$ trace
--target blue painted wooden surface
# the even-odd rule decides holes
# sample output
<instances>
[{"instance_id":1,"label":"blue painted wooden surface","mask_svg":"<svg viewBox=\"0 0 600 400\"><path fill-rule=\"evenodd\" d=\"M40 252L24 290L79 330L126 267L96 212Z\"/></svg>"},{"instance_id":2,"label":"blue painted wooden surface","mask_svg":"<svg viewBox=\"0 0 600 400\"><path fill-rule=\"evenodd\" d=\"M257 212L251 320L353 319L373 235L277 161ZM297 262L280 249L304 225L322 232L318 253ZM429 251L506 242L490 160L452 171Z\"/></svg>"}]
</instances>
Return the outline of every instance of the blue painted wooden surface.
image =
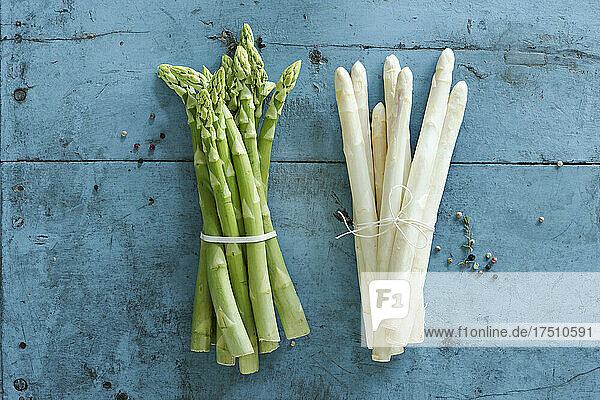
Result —
<instances>
[{"instance_id":1,"label":"blue painted wooden surface","mask_svg":"<svg viewBox=\"0 0 600 400\"><path fill-rule=\"evenodd\" d=\"M471 214L478 245L499 255L498 271L595 270L600 233L600 152L597 130L599 121L600 7L596 1L463 1L441 2L350 1L327 5L314 1L285 3L266 1L217 2L104 1L100 6L89 0L4 1L0 13L2 240L2 399L158 399L271 398L275 399L452 398L599 399L600 352L594 348L410 349L387 366L371 362L369 352L359 346L359 304L352 241L332 239L343 227L331 215L338 207L333 193L347 209L350 201L333 92L333 69L362 59L369 73L371 105L382 98L381 70L384 57L392 52L415 72L413 146L422 116L429 81L438 52L447 45L457 50L455 80L466 79L470 89L468 108L440 212L435 241L445 249L459 249L462 234L453 214L460 209ZM215 68L225 47L215 37L225 28L237 33L242 23L248 21L267 46L261 51L273 80L295 58L304 60L300 81L290 96L274 147L270 200L283 251L312 328L311 335L261 358L261 373L242 377L235 369L215 366L214 355L188 352L191 310L200 226L187 126L180 101L153 75L160 62ZM444 252L432 256L431 270L447 271ZM27 93L24 102L15 101L14 92L21 87ZM28 382L25 392L14 389L17 378ZM560 159L568 163L560 170L549 164ZM539 214L547 218L543 225L535 224ZM150 142L157 144L154 154L147 151Z\"/></svg>"}]
</instances>

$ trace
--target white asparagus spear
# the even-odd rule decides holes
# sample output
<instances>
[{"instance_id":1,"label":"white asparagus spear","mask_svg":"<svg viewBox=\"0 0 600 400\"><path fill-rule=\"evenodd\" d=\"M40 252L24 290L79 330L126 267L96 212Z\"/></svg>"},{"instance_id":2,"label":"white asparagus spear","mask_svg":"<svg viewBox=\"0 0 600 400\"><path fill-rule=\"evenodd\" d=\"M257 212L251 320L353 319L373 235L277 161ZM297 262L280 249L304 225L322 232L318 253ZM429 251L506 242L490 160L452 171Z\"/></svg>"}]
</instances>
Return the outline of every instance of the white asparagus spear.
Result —
<instances>
[{"instance_id":1,"label":"white asparagus spear","mask_svg":"<svg viewBox=\"0 0 600 400\"><path fill-rule=\"evenodd\" d=\"M365 149L372 190L374 190L373 161L371 142L371 134L369 110L368 97L367 76L366 71L363 65L360 61L356 61L351 70L351 75L352 83L359 114L362 132L365 145Z\"/></svg>"},{"instance_id":2,"label":"white asparagus spear","mask_svg":"<svg viewBox=\"0 0 600 400\"><path fill-rule=\"evenodd\" d=\"M377 217L374 195L370 183L365 152L365 145L361 128L357 105L350 76L344 68L340 67L336 69L334 78L335 84L336 98L342 131L343 145L351 188L353 205L353 218L356 227L367 224L361 234L369 237L358 237L358 251L363 261L358 263L359 271L359 281L363 306L363 316L365 321L367 337L372 330L370 326L370 312L369 301L366 290L368 283L360 279L363 272L375 272L377 245L377 228L375 224Z\"/></svg>"},{"instance_id":3,"label":"white asparagus spear","mask_svg":"<svg viewBox=\"0 0 600 400\"><path fill-rule=\"evenodd\" d=\"M377 215L380 216L380 211L384 178L385 162L387 153L386 120L386 109L383 103L379 102L373 110L371 123L372 133L373 167L374 165L374 185L376 200L376 205Z\"/></svg>"},{"instance_id":4,"label":"white asparagus spear","mask_svg":"<svg viewBox=\"0 0 600 400\"><path fill-rule=\"evenodd\" d=\"M374 192L373 159L372 155L370 121L368 101L367 80L366 70L360 61L356 61L350 72L354 94L357 104L363 138L365 145L365 152L369 174L371 188ZM355 245L355 252L357 259L358 271L364 271L364 263L359 246L358 237L354 237ZM367 335L367 345L370 344L370 335Z\"/></svg>"},{"instance_id":5,"label":"white asparagus spear","mask_svg":"<svg viewBox=\"0 0 600 400\"><path fill-rule=\"evenodd\" d=\"M430 181L430 187L426 205L422 218L423 222L432 226L436 224L439 207L441 201L456 140L462 123L467 100L467 85L463 80L455 85L450 94L446 113ZM423 293L422 288L419 292L419 308L415 314L415 318L410 337L409 343L421 343L424 339L424 320L425 310L423 300ZM433 232L428 232L427 237L427 246L416 250L412 265L412 272L426 272L431 252Z\"/></svg>"},{"instance_id":6,"label":"white asparagus spear","mask_svg":"<svg viewBox=\"0 0 600 400\"><path fill-rule=\"evenodd\" d=\"M336 97L342 130L344 152L346 159L353 202L353 215L355 224L374 224L377 220L373 191L371 190L365 153L364 149L365 145L362 134L356 101L354 95L351 79L347 71L340 66L335 73L335 83ZM359 241L362 254L364 258L366 271L375 271L376 249L377 237L365 238L361 237ZM361 233L368 236L377 234L377 227L366 227Z\"/></svg>"},{"instance_id":7,"label":"white asparagus spear","mask_svg":"<svg viewBox=\"0 0 600 400\"><path fill-rule=\"evenodd\" d=\"M385 168L380 216L381 220L396 216L400 210L402 199L402 188L398 186L403 184L405 152L405 140L410 136L409 126L412 103L412 91L413 77L410 69L406 67L401 70L397 80L395 104L396 108L395 113L397 117L388 138L388 150L385 162ZM396 230L395 225L380 228L378 242L377 265L377 271L381 272L388 271Z\"/></svg>"},{"instance_id":8,"label":"white asparagus spear","mask_svg":"<svg viewBox=\"0 0 600 400\"><path fill-rule=\"evenodd\" d=\"M371 125L372 131L372 144L374 172L374 191L376 198L376 208L377 216L380 216L381 199L382 193L386 158L387 154L386 114L386 110L384 104L380 102L373 108ZM366 330L368 348L374 348L374 335L372 330ZM385 341L385 335L382 335L382 341ZM379 233L379 228L376 229Z\"/></svg>"},{"instance_id":9,"label":"white asparagus spear","mask_svg":"<svg viewBox=\"0 0 600 400\"><path fill-rule=\"evenodd\" d=\"M397 98L396 93L397 78L401 71L399 61L395 55L391 55L386 58L384 65L383 79L384 83L384 93L386 110L387 128L388 141L389 143L391 128L396 122L397 117L396 112L397 108L395 102ZM406 186L410 169L411 161L410 135L402 139L405 141L404 145L406 149L404 159L403 182Z\"/></svg>"},{"instance_id":10,"label":"white asparagus spear","mask_svg":"<svg viewBox=\"0 0 600 400\"><path fill-rule=\"evenodd\" d=\"M384 95L386 116L386 124L387 142L389 142L389 137L392 131L392 127L394 123L395 113L396 108L395 105L395 96L397 79L401 69L398 59L395 55L389 55L385 60L383 70ZM376 189L377 208L379 215L381 214L380 210L381 210L380 206L382 201L382 187L379 188L381 189L378 193Z\"/></svg>"},{"instance_id":11,"label":"white asparagus spear","mask_svg":"<svg viewBox=\"0 0 600 400\"><path fill-rule=\"evenodd\" d=\"M404 183L403 174L406 146L404 138L409 137L409 129L410 111L412 103L412 73L407 66L398 74L394 92L394 99L386 101L390 106L396 108L390 115L394 115L393 123L387 133L388 145L388 150L385 160L385 168L382 195L379 215L382 220L393 216L399 211L402 200L402 189L391 190L396 186ZM378 243L377 270L380 274L387 271L395 234L395 229L391 227L380 228ZM389 362L392 354L399 354L403 352L403 348L392 348L386 344L387 330L385 324L381 324L379 329L374 334L374 345L371 360L379 362Z\"/></svg>"},{"instance_id":12,"label":"white asparagus spear","mask_svg":"<svg viewBox=\"0 0 600 400\"><path fill-rule=\"evenodd\" d=\"M385 60L383 70L384 95L386 111L388 142L394 120L396 107L394 106L397 79L401 69L398 59L395 55L389 55Z\"/></svg>"},{"instance_id":13,"label":"white asparagus spear","mask_svg":"<svg viewBox=\"0 0 600 400\"><path fill-rule=\"evenodd\" d=\"M397 186L404 184L403 173L405 162L406 141L409 136L409 126L412 103L412 71L406 66L398 75L393 104L396 109L393 113L396 117L388 135L388 152L386 158L380 219L386 219L397 215L400 209L402 201L402 189ZM395 226L381 227L378 241L377 266L377 272L387 272L391 255L396 230ZM390 361L390 355L403 353L403 348L391 348L385 345L387 334L387 324L383 323L375 334L375 343L378 347L373 349L372 357L373 361L386 362Z\"/></svg>"},{"instance_id":14,"label":"white asparagus spear","mask_svg":"<svg viewBox=\"0 0 600 400\"><path fill-rule=\"evenodd\" d=\"M387 141L389 142L389 137L391 133L394 122L396 108L394 103L396 99L396 85L401 68L398 59L395 55L391 54L385 58L385 62L383 64L383 91L385 102L385 117L387 137ZM377 201L377 209L378 215L381 215L381 206L383 187L380 186L380 191L375 190L375 197Z\"/></svg>"},{"instance_id":15,"label":"white asparagus spear","mask_svg":"<svg viewBox=\"0 0 600 400\"><path fill-rule=\"evenodd\" d=\"M445 49L439 58L433 78L429 96L414 158L412 162L407 185L409 191L405 191L403 198L403 218L421 221L429 192L429 184L441 131L446 112L451 83L454 64L454 56L451 49ZM422 238L416 228L406 225L402 225L404 235L396 233L390 266L390 272L402 272L411 270L416 245L424 245ZM395 331L388 334L388 342L398 346L403 346L407 344L412 326L406 323L396 324ZM411 321L409 318L404 321Z\"/></svg>"}]
</instances>

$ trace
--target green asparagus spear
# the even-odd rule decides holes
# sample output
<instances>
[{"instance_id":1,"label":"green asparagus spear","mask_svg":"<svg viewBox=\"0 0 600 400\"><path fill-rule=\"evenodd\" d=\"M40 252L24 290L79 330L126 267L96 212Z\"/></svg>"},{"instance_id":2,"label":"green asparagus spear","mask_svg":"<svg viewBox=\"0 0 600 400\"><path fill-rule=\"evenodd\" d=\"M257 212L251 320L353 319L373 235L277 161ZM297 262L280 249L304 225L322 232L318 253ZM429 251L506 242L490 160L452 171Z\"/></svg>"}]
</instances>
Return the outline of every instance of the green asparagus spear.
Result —
<instances>
[{"instance_id":1,"label":"green asparagus spear","mask_svg":"<svg viewBox=\"0 0 600 400\"><path fill-rule=\"evenodd\" d=\"M285 69L277 83L275 90L270 100L260 132L258 140L258 149L260 161L261 173L261 178L267 188L268 186L268 178L271 154L272 143L274 138L276 124L281 113L287 94L294 88L301 66L301 59L294 63Z\"/></svg>"},{"instance_id":2,"label":"green asparagus spear","mask_svg":"<svg viewBox=\"0 0 600 400\"><path fill-rule=\"evenodd\" d=\"M266 243L270 283L273 291L275 303L287 338L295 338L309 334L309 329L303 310L288 272L278 243L277 238L270 238ZM266 196L266 187L261 175L260 163L256 138L256 133L254 121L254 104L251 93L244 83L239 98L238 122L255 180L261 205L263 228L266 233L274 231ZM249 64L245 50L238 45L234 58L234 70L239 81L244 82L247 77L246 74L249 69Z\"/></svg>"},{"instance_id":3,"label":"green asparagus spear","mask_svg":"<svg viewBox=\"0 0 600 400\"><path fill-rule=\"evenodd\" d=\"M240 236L235 216L232 199L232 195L228 187L224 171L224 164L217 149L216 133L214 127L214 122L216 118L208 90L203 90L198 93L198 109L202 110L198 116L201 120L202 126L202 138L203 150L207 160L210 177L210 182L216 203L217 210L223 233L226 236L236 237ZM239 358L239 365L241 374L250 374L258 371L258 341L252 311L252 307L249 295L247 274L242 252L241 245L233 243L225 244L225 250L235 298L247 333L254 349L254 353Z\"/></svg>"},{"instance_id":4,"label":"green asparagus spear","mask_svg":"<svg viewBox=\"0 0 600 400\"><path fill-rule=\"evenodd\" d=\"M247 84L242 83L242 88L239 97L239 107L237 117L238 126L243 138L244 144L246 148L255 178L256 178L255 168L259 166L259 162L257 144L257 135L254 116L255 110L254 97ZM238 46L235 53L234 60L234 71L239 82L245 82L249 79L251 69L248 55L243 47ZM262 185L262 181L259 174L257 186Z\"/></svg>"},{"instance_id":5,"label":"green asparagus spear","mask_svg":"<svg viewBox=\"0 0 600 400\"><path fill-rule=\"evenodd\" d=\"M216 360L217 364L227 366L235 366L235 359L230 353L225 342L221 329L217 328L216 333L216 341L215 345L216 349Z\"/></svg>"},{"instance_id":6,"label":"green asparagus spear","mask_svg":"<svg viewBox=\"0 0 600 400\"><path fill-rule=\"evenodd\" d=\"M216 333L213 326L215 323L215 316L208 286L206 253L207 243L201 243L199 262L196 284L192 318L191 350L202 352L210 351L211 338ZM166 82L168 86L172 89L184 100L188 95L188 91L179 85L176 77L170 72L174 68L179 68L164 64L158 67L158 76ZM204 82L191 75L186 79L187 85L202 86ZM202 183L198 180L198 189L200 190ZM181 69L179 73L184 74L188 71ZM188 124L193 123L188 114ZM196 140L192 137L193 147Z\"/></svg>"},{"instance_id":7,"label":"green asparagus spear","mask_svg":"<svg viewBox=\"0 0 600 400\"><path fill-rule=\"evenodd\" d=\"M253 353L254 351L236 304L229 278L225 256L221 245L207 242L206 247L207 279L218 327L221 331L228 349L233 356L241 356ZM192 134L192 143L194 151L194 166L196 173L203 224L203 230L207 235L221 236L221 229L214 200L211 190L209 174L204 153L201 148L199 127L195 117L198 111L194 89L181 81L177 75L179 71L164 64L158 67L158 76L181 97L185 105Z\"/></svg>"},{"instance_id":8,"label":"green asparagus spear","mask_svg":"<svg viewBox=\"0 0 600 400\"><path fill-rule=\"evenodd\" d=\"M202 241L200 251L199 262L193 308L192 321L191 350L197 352L210 352L211 338L213 334L213 326L215 319L208 286L206 258L206 244Z\"/></svg>"},{"instance_id":9,"label":"green asparagus spear","mask_svg":"<svg viewBox=\"0 0 600 400\"><path fill-rule=\"evenodd\" d=\"M213 76L210 83L210 96L214 109L215 119L213 124L216 132L216 145L221 161L222 159L227 184L231 193L232 201L235 213L236 222L238 226L239 236L244 236L245 232L241 207L241 202L235 173L235 169L232 162L225 131L225 121L222 110L224 106L223 100L225 91L225 76L223 68L220 68Z\"/></svg>"},{"instance_id":10,"label":"green asparagus spear","mask_svg":"<svg viewBox=\"0 0 600 400\"><path fill-rule=\"evenodd\" d=\"M226 259L221 245L210 243L207 247L208 283L217 321L217 326L222 332L228 349L232 356L238 357L253 353L254 349L245 329L242 319L236 304L229 277ZM201 208L203 212L203 229L207 235L221 236L221 229L217 215L215 202L210 189L209 176L206 164L205 156L197 144L194 156L194 163L197 175L203 181L201 193Z\"/></svg>"},{"instance_id":11,"label":"green asparagus spear","mask_svg":"<svg viewBox=\"0 0 600 400\"><path fill-rule=\"evenodd\" d=\"M276 322L266 257L266 247L264 242L250 243L246 245L249 284L250 294L259 341L280 341L279 334ZM233 116L227 107L223 107L223 114L225 118L227 138L235 168L241 198L246 234L251 236L264 234L261 216L261 204L252 169L241 134L236 125Z\"/></svg>"},{"instance_id":12,"label":"green asparagus spear","mask_svg":"<svg viewBox=\"0 0 600 400\"><path fill-rule=\"evenodd\" d=\"M256 48L252 31L248 24L244 24L241 31L240 40L240 44L246 51L248 55L251 68L251 74L248 78L247 83L252 92L254 97L255 113L255 125L258 129L262 113L264 100L275 87L274 83L268 81L268 75L264 68L264 63L260 54Z\"/></svg>"}]
</instances>

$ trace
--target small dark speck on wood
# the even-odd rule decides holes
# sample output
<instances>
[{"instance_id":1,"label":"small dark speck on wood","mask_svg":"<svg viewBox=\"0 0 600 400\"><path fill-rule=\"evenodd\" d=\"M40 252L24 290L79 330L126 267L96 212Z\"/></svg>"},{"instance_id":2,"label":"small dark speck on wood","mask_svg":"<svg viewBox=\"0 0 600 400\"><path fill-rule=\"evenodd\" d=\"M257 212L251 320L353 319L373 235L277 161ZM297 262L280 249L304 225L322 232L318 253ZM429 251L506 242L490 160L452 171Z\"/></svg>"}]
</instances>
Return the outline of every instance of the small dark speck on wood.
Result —
<instances>
[{"instance_id":1,"label":"small dark speck on wood","mask_svg":"<svg viewBox=\"0 0 600 400\"><path fill-rule=\"evenodd\" d=\"M111 389L112 387L112 383L108 381L104 381L106 382L103 382L102 387L105 389Z\"/></svg>"},{"instance_id":2,"label":"small dark speck on wood","mask_svg":"<svg viewBox=\"0 0 600 400\"><path fill-rule=\"evenodd\" d=\"M471 29L473 22L473 20L472 19L468 19L467 24L467 30L469 34L471 33Z\"/></svg>"},{"instance_id":3,"label":"small dark speck on wood","mask_svg":"<svg viewBox=\"0 0 600 400\"><path fill-rule=\"evenodd\" d=\"M128 396L127 393L119 391L115 396L115 400L128 400Z\"/></svg>"},{"instance_id":4,"label":"small dark speck on wood","mask_svg":"<svg viewBox=\"0 0 600 400\"><path fill-rule=\"evenodd\" d=\"M309 54L309 60L313 65L317 65L317 66L328 62L328 61L317 48L314 48Z\"/></svg>"},{"instance_id":5,"label":"small dark speck on wood","mask_svg":"<svg viewBox=\"0 0 600 400\"><path fill-rule=\"evenodd\" d=\"M256 47L260 50L261 50L267 46L263 43L263 41L262 37L259 36L257 40L256 41Z\"/></svg>"},{"instance_id":6,"label":"small dark speck on wood","mask_svg":"<svg viewBox=\"0 0 600 400\"><path fill-rule=\"evenodd\" d=\"M155 201L152 197L150 197L148 203L148 205L153 205Z\"/></svg>"},{"instance_id":7,"label":"small dark speck on wood","mask_svg":"<svg viewBox=\"0 0 600 400\"><path fill-rule=\"evenodd\" d=\"M27 390L28 386L27 382L25 379L21 378L17 378L13 383L14 388L18 391L22 391Z\"/></svg>"},{"instance_id":8,"label":"small dark speck on wood","mask_svg":"<svg viewBox=\"0 0 600 400\"><path fill-rule=\"evenodd\" d=\"M15 229L22 227L24 223L24 218L19 216L17 217L13 217L12 220L12 227Z\"/></svg>"},{"instance_id":9,"label":"small dark speck on wood","mask_svg":"<svg viewBox=\"0 0 600 400\"><path fill-rule=\"evenodd\" d=\"M13 93L13 96L16 101L20 103L24 101L26 99L27 93L26 89L21 88L17 88Z\"/></svg>"},{"instance_id":10,"label":"small dark speck on wood","mask_svg":"<svg viewBox=\"0 0 600 400\"><path fill-rule=\"evenodd\" d=\"M198 8L193 10L192 10L190 14L192 15L192 16L197 14L197 13L201 11L202 10Z\"/></svg>"},{"instance_id":11,"label":"small dark speck on wood","mask_svg":"<svg viewBox=\"0 0 600 400\"><path fill-rule=\"evenodd\" d=\"M87 363L83 363L82 366L84 370L89 377L90 379L94 380L97 378L97 374L95 370L87 365Z\"/></svg>"},{"instance_id":12,"label":"small dark speck on wood","mask_svg":"<svg viewBox=\"0 0 600 400\"><path fill-rule=\"evenodd\" d=\"M214 24L214 22L213 21L209 21L201 20L202 23L207 26L213 26Z\"/></svg>"},{"instance_id":13,"label":"small dark speck on wood","mask_svg":"<svg viewBox=\"0 0 600 400\"><path fill-rule=\"evenodd\" d=\"M237 46L237 41L233 33L227 29L223 29L221 33L221 35L209 36L208 39L211 40L218 40L225 44L227 49L228 54L229 53L233 53L235 50Z\"/></svg>"}]
</instances>

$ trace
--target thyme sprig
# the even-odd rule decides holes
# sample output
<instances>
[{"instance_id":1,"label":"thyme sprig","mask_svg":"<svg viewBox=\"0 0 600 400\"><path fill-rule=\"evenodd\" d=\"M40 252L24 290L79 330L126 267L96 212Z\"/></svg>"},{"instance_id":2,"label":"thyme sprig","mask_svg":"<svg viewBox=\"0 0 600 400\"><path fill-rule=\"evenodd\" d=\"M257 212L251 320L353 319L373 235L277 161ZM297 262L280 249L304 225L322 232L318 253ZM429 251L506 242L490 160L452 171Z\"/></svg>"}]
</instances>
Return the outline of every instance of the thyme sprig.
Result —
<instances>
[{"instance_id":1,"label":"thyme sprig","mask_svg":"<svg viewBox=\"0 0 600 400\"><path fill-rule=\"evenodd\" d=\"M461 272L465 269L471 268L475 261L475 257L473 253L473 246L474 242L472 230L469 217L465 214L462 218L463 228L465 235L466 243L461 246L466 249L466 253L464 259L457 264L461 267Z\"/></svg>"}]
</instances>

